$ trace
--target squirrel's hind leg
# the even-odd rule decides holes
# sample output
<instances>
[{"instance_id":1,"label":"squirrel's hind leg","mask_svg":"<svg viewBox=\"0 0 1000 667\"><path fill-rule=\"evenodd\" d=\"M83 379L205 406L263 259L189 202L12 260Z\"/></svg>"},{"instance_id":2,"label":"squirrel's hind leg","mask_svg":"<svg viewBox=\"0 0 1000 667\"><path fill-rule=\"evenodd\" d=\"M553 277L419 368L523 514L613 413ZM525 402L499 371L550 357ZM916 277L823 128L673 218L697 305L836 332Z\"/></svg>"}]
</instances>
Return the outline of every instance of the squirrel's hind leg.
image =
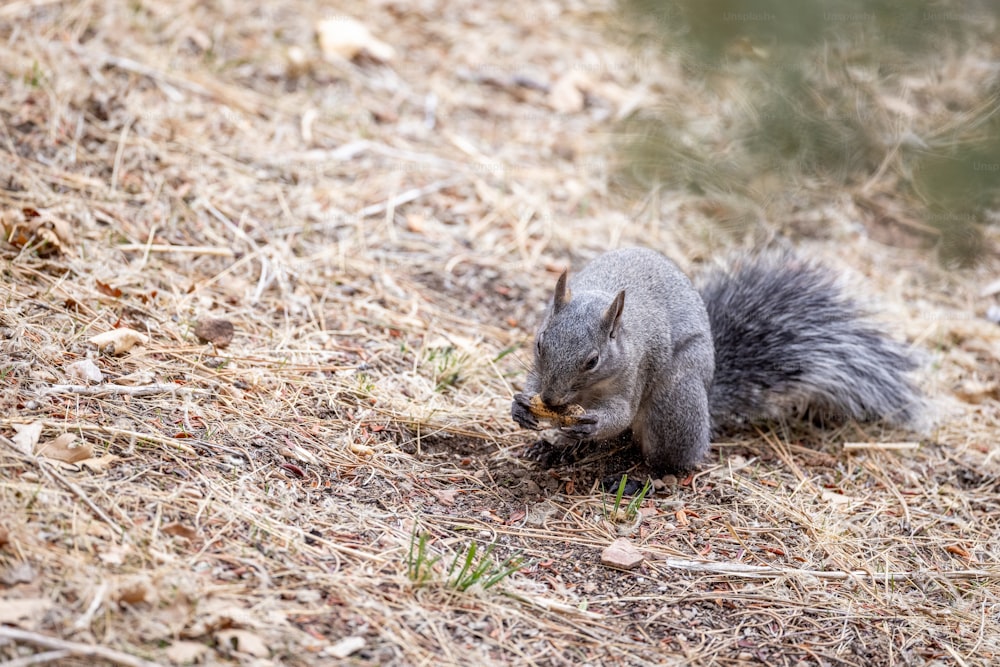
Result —
<instances>
[{"instance_id":1,"label":"squirrel's hind leg","mask_svg":"<svg viewBox=\"0 0 1000 667\"><path fill-rule=\"evenodd\" d=\"M708 452L710 440L710 422L706 383L694 372L673 382L672 388L658 390L644 406L643 413L639 415L632 427L645 461L654 475L687 471L697 466Z\"/></svg>"}]
</instances>

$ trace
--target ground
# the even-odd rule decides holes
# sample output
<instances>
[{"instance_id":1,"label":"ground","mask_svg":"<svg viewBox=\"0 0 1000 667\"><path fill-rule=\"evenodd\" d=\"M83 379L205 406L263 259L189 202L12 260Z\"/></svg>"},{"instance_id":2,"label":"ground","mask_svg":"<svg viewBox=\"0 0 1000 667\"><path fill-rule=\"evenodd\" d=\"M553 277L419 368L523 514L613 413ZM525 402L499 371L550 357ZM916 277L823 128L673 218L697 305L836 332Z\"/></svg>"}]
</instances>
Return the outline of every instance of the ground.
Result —
<instances>
[{"instance_id":1,"label":"ground","mask_svg":"<svg viewBox=\"0 0 1000 667\"><path fill-rule=\"evenodd\" d=\"M802 204L765 210L752 234L713 223L726 206L686 193L644 193L616 184L615 122L666 97L710 118L716 105L655 51L626 49L606 3L344 2L335 9L311 3L71 3L24 0L0 6L0 257L0 658L14 664L498 664L993 664L1000 654L999 328L983 316L996 299L998 258L989 252L976 267L951 271L856 199L857 190L802 184ZM833 266L891 334L910 343L923 364L916 379L929 398L927 433L892 433L875 427L772 425L714 445L710 459L693 475L665 478L627 521L594 481L629 465L628 452L546 470L520 456L537 438L509 421L510 398L524 380L532 334L558 273L610 247L640 243L663 251L692 273L762 238L779 239ZM523 566L491 587L459 590L447 566L475 544L496 562L521 553ZM602 566L601 551L622 534L646 557L634 571ZM360 53L331 54L355 18L371 30ZM411 555L422 534L428 558ZM341 33L317 42L322 25Z\"/></svg>"}]
</instances>

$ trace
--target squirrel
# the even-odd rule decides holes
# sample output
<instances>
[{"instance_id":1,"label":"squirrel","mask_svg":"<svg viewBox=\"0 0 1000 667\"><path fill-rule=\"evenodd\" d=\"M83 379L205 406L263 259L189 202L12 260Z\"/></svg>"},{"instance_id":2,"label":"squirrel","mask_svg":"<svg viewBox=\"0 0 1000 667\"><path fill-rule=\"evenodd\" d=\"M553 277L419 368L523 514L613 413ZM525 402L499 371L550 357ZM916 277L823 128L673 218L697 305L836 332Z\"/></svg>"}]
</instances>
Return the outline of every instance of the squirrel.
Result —
<instances>
[{"instance_id":1,"label":"squirrel","mask_svg":"<svg viewBox=\"0 0 1000 667\"><path fill-rule=\"evenodd\" d=\"M914 427L922 407L922 396L905 374L917 366L907 350L865 321L855 302L842 294L829 270L786 254L745 256L730 269L713 272L699 291L675 263L652 249L628 248L602 253L569 280L563 271L534 340L534 361L522 393L514 394L511 418L522 427L540 431L539 419L575 408L575 417L560 421L561 447L584 441L605 442L630 431L653 474L692 470L706 456L712 435L749 422L779 418L806 411L820 419L879 420L898 427Z\"/></svg>"}]
</instances>

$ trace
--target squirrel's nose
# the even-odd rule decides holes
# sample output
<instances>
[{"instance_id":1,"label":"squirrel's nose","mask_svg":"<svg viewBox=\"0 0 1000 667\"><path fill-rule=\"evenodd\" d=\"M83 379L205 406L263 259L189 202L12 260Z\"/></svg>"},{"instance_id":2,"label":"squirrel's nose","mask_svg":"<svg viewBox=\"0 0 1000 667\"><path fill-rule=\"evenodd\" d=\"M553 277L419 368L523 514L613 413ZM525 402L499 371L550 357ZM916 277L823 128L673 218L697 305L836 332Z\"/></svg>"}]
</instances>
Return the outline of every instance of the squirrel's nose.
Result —
<instances>
[{"instance_id":1,"label":"squirrel's nose","mask_svg":"<svg viewBox=\"0 0 1000 667\"><path fill-rule=\"evenodd\" d=\"M541 398L544 405L551 408L557 408L561 407L561 405L556 397L555 392L548 390L541 392Z\"/></svg>"}]
</instances>

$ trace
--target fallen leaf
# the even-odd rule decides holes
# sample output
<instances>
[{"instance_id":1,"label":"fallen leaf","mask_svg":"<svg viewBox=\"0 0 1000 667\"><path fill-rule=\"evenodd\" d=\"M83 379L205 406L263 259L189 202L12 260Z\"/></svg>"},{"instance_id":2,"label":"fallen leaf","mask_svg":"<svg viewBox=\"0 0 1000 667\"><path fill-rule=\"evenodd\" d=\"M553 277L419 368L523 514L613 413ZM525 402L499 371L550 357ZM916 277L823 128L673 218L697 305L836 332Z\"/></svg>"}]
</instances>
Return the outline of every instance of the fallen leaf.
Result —
<instances>
[{"instance_id":1,"label":"fallen leaf","mask_svg":"<svg viewBox=\"0 0 1000 667\"><path fill-rule=\"evenodd\" d=\"M100 474L105 472L113 463L120 458L112 454L107 454L99 457L89 458L77 462L78 467L85 468L90 472L94 474Z\"/></svg>"},{"instance_id":2,"label":"fallen leaf","mask_svg":"<svg viewBox=\"0 0 1000 667\"><path fill-rule=\"evenodd\" d=\"M221 631L215 634L217 642L221 645L229 648L234 651L256 657L268 657L270 653L263 641L259 636L252 632L245 630L235 629Z\"/></svg>"},{"instance_id":3,"label":"fallen leaf","mask_svg":"<svg viewBox=\"0 0 1000 667\"><path fill-rule=\"evenodd\" d=\"M291 458L303 463L318 463L318 459L312 454L298 445L290 444L279 449L279 454L287 458Z\"/></svg>"},{"instance_id":4,"label":"fallen leaf","mask_svg":"<svg viewBox=\"0 0 1000 667\"><path fill-rule=\"evenodd\" d=\"M0 624L16 625L30 630L42 616L47 611L51 608L52 602L46 598L12 599L6 599L0 598Z\"/></svg>"},{"instance_id":5,"label":"fallen leaf","mask_svg":"<svg viewBox=\"0 0 1000 667\"><path fill-rule=\"evenodd\" d=\"M111 348L112 353L117 355L122 354L130 349L137 344L144 344L148 342L148 336L128 328L117 328L91 337L89 341L100 349Z\"/></svg>"},{"instance_id":6,"label":"fallen leaf","mask_svg":"<svg viewBox=\"0 0 1000 667\"><path fill-rule=\"evenodd\" d=\"M838 493L825 490L821 493L821 498L826 501L835 506L848 504L852 501L851 497Z\"/></svg>"},{"instance_id":7,"label":"fallen leaf","mask_svg":"<svg viewBox=\"0 0 1000 667\"><path fill-rule=\"evenodd\" d=\"M350 17L342 16L322 20L317 25L317 35L321 52L328 57L339 57L348 60L354 59L363 52L378 61L386 62L395 58L395 51L392 46L374 37L368 28L359 21Z\"/></svg>"},{"instance_id":8,"label":"fallen leaf","mask_svg":"<svg viewBox=\"0 0 1000 667\"><path fill-rule=\"evenodd\" d=\"M1000 400L1000 385L996 382L982 382L975 380L969 379L964 381L955 389L955 393L962 401L972 404L978 404L988 399L996 400Z\"/></svg>"},{"instance_id":9,"label":"fallen leaf","mask_svg":"<svg viewBox=\"0 0 1000 667\"><path fill-rule=\"evenodd\" d=\"M40 422L29 424L11 424L16 432L11 439L22 453L30 455L34 452L35 445L39 442L42 426Z\"/></svg>"},{"instance_id":10,"label":"fallen leaf","mask_svg":"<svg viewBox=\"0 0 1000 667\"><path fill-rule=\"evenodd\" d=\"M360 443L352 442L349 446L350 451L361 456L370 456L374 453L374 449L371 447Z\"/></svg>"},{"instance_id":11,"label":"fallen leaf","mask_svg":"<svg viewBox=\"0 0 1000 667\"><path fill-rule=\"evenodd\" d=\"M324 649L323 653L340 659L344 659L363 648L366 644L365 638L358 636L351 636L343 639L332 645L328 646Z\"/></svg>"},{"instance_id":12,"label":"fallen leaf","mask_svg":"<svg viewBox=\"0 0 1000 667\"><path fill-rule=\"evenodd\" d=\"M958 556L966 560L971 560L972 557L970 552L964 548L958 545L949 545L945 547L946 551L950 553Z\"/></svg>"},{"instance_id":13,"label":"fallen leaf","mask_svg":"<svg viewBox=\"0 0 1000 667\"><path fill-rule=\"evenodd\" d=\"M630 570L636 568L643 562L644 558L642 554L630 541L625 538L618 538L611 543L601 554L601 564L625 570Z\"/></svg>"},{"instance_id":14,"label":"fallen leaf","mask_svg":"<svg viewBox=\"0 0 1000 667\"><path fill-rule=\"evenodd\" d=\"M117 298L121 297L123 293L121 289L113 287L99 280L95 280L98 291L105 295Z\"/></svg>"},{"instance_id":15,"label":"fallen leaf","mask_svg":"<svg viewBox=\"0 0 1000 667\"><path fill-rule=\"evenodd\" d=\"M65 252L67 247L73 244L73 234L69 223L46 212L30 208L24 208L20 210L10 209L0 212L0 222L5 240L16 247L21 248L33 244L35 252L42 256Z\"/></svg>"},{"instance_id":16,"label":"fallen leaf","mask_svg":"<svg viewBox=\"0 0 1000 667\"><path fill-rule=\"evenodd\" d=\"M9 532L7 528L3 526L0 526L0 548L4 547L9 541Z\"/></svg>"},{"instance_id":17,"label":"fallen leaf","mask_svg":"<svg viewBox=\"0 0 1000 667\"><path fill-rule=\"evenodd\" d=\"M231 321L224 319L206 319L198 322L194 330L195 336L203 343L211 343L219 348L223 348L229 345L234 336L235 328Z\"/></svg>"},{"instance_id":18,"label":"fallen leaf","mask_svg":"<svg viewBox=\"0 0 1000 667\"><path fill-rule=\"evenodd\" d=\"M165 525L161 528L161 532L168 535L177 536L193 541L198 535L197 530L189 526L177 522L173 522Z\"/></svg>"},{"instance_id":19,"label":"fallen leaf","mask_svg":"<svg viewBox=\"0 0 1000 667\"><path fill-rule=\"evenodd\" d=\"M139 386L151 384L155 382L155 375L150 371L135 371L135 372L116 378L116 384L135 386Z\"/></svg>"},{"instance_id":20,"label":"fallen leaf","mask_svg":"<svg viewBox=\"0 0 1000 667\"><path fill-rule=\"evenodd\" d=\"M150 603L155 601L157 597L156 590L148 576L141 575L123 582L118 588L115 597L119 603L123 603L131 605L136 605L142 603Z\"/></svg>"},{"instance_id":21,"label":"fallen leaf","mask_svg":"<svg viewBox=\"0 0 1000 667\"><path fill-rule=\"evenodd\" d=\"M0 574L0 582L7 586L12 586L21 583L30 583L36 578L37 573L28 561L22 561L21 563L11 566Z\"/></svg>"},{"instance_id":22,"label":"fallen leaf","mask_svg":"<svg viewBox=\"0 0 1000 667\"><path fill-rule=\"evenodd\" d=\"M74 433L65 433L52 440L36 445L35 453L47 458L68 463L76 463L93 457L93 447L89 442L83 441L79 445L74 445L77 439Z\"/></svg>"},{"instance_id":23,"label":"fallen leaf","mask_svg":"<svg viewBox=\"0 0 1000 667\"><path fill-rule=\"evenodd\" d=\"M445 490L430 490L430 493L443 505L450 507L455 505L456 497L459 489L449 489Z\"/></svg>"},{"instance_id":24,"label":"fallen leaf","mask_svg":"<svg viewBox=\"0 0 1000 667\"><path fill-rule=\"evenodd\" d=\"M83 359L66 366L66 373L68 378L76 382L84 384L97 384L102 382L104 378L103 374L98 366L91 359Z\"/></svg>"},{"instance_id":25,"label":"fallen leaf","mask_svg":"<svg viewBox=\"0 0 1000 667\"><path fill-rule=\"evenodd\" d=\"M180 640L172 643L165 651L165 656L171 663L179 665L187 665L201 662L203 657L211 649L203 644L197 642Z\"/></svg>"},{"instance_id":26,"label":"fallen leaf","mask_svg":"<svg viewBox=\"0 0 1000 667\"><path fill-rule=\"evenodd\" d=\"M99 554L99 558L105 563L111 565L120 565L124 562L124 558L131 549L127 544L112 544Z\"/></svg>"}]
</instances>

